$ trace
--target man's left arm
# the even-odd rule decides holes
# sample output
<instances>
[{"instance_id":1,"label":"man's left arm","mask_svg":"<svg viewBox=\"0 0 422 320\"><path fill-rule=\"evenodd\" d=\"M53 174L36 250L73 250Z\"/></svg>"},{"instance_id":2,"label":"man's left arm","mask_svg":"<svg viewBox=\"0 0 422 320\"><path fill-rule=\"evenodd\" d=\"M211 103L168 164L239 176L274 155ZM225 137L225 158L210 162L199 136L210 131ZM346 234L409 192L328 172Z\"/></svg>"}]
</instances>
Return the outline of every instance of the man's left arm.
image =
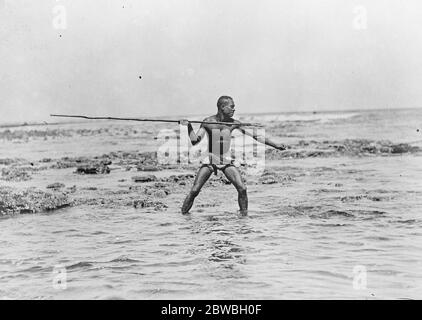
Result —
<instances>
[{"instance_id":1,"label":"man's left arm","mask_svg":"<svg viewBox=\"0 0 422 320\"><path fill-rule=\"evenodd\" d=\"M236 128L242 132L242 133L251 137L257 141L264 144L268 145L279 150L285 150L288 148L283 144L279 144L274 142L270 139L261 134L260 134L259 130L248 130L240 126Z\"/></svg>"}]
</instances>

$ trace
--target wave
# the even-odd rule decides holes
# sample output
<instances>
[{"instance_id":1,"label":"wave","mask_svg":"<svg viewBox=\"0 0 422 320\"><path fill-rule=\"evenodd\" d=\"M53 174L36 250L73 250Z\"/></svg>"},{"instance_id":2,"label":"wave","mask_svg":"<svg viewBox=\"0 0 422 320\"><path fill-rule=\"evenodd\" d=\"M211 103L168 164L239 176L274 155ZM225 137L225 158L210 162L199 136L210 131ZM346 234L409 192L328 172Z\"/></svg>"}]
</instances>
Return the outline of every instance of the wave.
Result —
<instances>
[{"instance_id":1,"label":"wave","mask_svg":"<svg viewBox=\"0 0 422 320\"><path fill-rule=\"evenodd\" d=\"M375 210L339 210L333 209L327 211L314 214L311 215L312 218L326 219L331 218L338 216L338 217L351 218L359 218L365 220L372 220L386 215L387 213L383 211Z\"/></svg>"},{"instance_id":2,"label":"wave","mask_svg":"<svg viewBox=\"0 0 422 320\"><path fill-rule=\"evenodd\" d=\"M121 258L117 258L110 261L110 262L114 263L118 262L129 263L136 263L141 261L134 259L133 259L126 257L119 257Z\"/></svg>"},{"instance_id":3,"label":"wave","mask_svg":"<svg viewBox=\"0 0 422 320\"><path fill-rule=\"evenodd\" d=\"M91 267L93 266L93 263L91 262L85 261L81 261L83 262L80 262L67 266L66 269L69 270L80 268Z\"/></svg>"}]
</instances>

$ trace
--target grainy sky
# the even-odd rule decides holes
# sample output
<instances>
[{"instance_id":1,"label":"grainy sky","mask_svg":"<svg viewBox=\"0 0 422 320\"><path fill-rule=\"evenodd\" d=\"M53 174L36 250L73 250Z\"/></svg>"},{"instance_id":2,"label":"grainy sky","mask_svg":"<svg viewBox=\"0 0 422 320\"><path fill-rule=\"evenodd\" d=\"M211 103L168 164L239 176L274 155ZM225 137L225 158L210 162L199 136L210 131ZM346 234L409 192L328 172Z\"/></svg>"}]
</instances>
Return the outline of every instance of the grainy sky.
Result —
<instances>
[{"instance_id":1,"label":"grainy sky","mask_svg":"<svg viewBox=\"0 0 422 320\"><path fill-rule=\"evenodd\" d=\"M422 1L416 0L298 0L287 1L275 0L134 0L130 1L116 0L0 0L0 122L10 121L49 120L49 113L81 113L94 115L141 116L215 113L217 98L221 95L233 95L239 112L273 112L422 107L422 27Z\"/></svg>"}]
</instances>

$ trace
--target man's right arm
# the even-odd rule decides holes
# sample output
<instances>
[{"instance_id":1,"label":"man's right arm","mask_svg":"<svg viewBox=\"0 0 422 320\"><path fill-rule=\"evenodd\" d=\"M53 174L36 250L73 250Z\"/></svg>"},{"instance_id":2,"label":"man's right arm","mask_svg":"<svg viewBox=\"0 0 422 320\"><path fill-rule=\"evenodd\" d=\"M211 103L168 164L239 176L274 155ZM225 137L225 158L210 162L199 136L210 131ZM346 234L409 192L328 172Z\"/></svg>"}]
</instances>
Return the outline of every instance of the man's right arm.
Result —
<instances>
[{"instance_id":1,"label":"man's right arm","mask_svg":"<svg viewBox=\"0 0 422 320\"><path fill-rule=\"evenodd\" d=\"M201 126L197 132L195 133L193 128L191 124L188 120L182 120L178 122L183 125L187 125L188 129L188 134L191 141L192 145L196 145L197 144L201 141L204 136L206 132L202 124Z\"/></svg>"}]
</instances>

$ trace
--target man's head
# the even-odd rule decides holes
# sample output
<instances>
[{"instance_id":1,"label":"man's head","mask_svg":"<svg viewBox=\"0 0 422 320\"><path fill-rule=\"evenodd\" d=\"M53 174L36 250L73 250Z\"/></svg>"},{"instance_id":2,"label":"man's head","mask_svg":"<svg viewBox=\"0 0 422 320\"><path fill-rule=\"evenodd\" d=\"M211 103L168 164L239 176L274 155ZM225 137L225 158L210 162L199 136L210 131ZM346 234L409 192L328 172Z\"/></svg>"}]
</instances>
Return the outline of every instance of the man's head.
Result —
<instances>
[{"instance_id":1,"label":"man's head","mask_svg":"<svg viewBox=\"0 0 422 320\"><path fill-rule=\"evenodd\" d=\"M217 107L219 112L221 112L224 116L228 117L232 117L235 111L235 106L234 102L232 98L228 96L222 96L218 99L217 103Z\"/></svg>"}]
</instances>

